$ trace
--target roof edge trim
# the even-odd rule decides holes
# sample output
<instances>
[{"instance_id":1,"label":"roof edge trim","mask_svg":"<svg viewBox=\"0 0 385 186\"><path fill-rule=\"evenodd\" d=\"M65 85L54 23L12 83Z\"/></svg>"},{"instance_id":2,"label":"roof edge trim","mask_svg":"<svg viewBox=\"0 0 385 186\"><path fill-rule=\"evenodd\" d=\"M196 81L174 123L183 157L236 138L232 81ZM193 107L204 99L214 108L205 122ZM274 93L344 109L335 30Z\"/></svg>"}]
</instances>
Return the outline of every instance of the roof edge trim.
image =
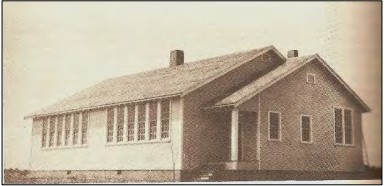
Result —
<instances>
[{"instance_id":1,"label":"roof edge trim","mask_svg":"<svg viewBox=\"0 0 385 186\"><path fill-rule=\"evenodd\" d=\"M245 62L240 63L229 68L228 69L218 73L211 78L202 83L192 87L182 93L182 96L185 96L190 93L205 85L210 82L211 82L229 72L237 68L242 65L251 61L255 59L262 54L268 52L266 51L272 50L279 55L280 58L284 61L286 61L286 58L272 45L270 45L262 49L262 51L258 52L257 55L256 55L249 59L244 61Z\"/></svg>"},{"instance_id":2,"label":"roof edge trim","mask_svg":"<svg viewBox=\"0 0 385 186\"><path fill-rule=\"evenodd\" d=\"M118 102L107 104L93 106L76 109L61 111L57 112L53 112L44 114L31 114L24 117L24 120L37 117L42 117L54 115L58 115L73 112L77 112L81 111L97 109L102 108L119 105L124 104L134 103L152 100L159 99L169 98L181 96L181 94L179 93L177 94L172 94L163 96L153 97L151 98L134 100L130 101Z\"/></svg>"}]
</instances>

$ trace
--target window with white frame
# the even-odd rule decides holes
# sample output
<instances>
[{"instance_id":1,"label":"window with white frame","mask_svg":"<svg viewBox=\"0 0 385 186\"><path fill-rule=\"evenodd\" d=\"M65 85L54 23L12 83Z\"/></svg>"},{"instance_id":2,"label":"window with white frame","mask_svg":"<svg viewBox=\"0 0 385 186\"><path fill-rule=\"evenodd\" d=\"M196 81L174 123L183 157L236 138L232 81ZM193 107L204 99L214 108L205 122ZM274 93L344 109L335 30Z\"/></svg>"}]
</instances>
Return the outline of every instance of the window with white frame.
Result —
<instances>
[{"instance_id":1,"label":"window with white frame","mask_svg":"<svg viewBox=\"0 0 385 186\"><path fill-rule=\"evenodd\" d=\"M117 134L117 142L122 142L123 140L124 130L123 132L124 126L124 106L122 105L117 107L117 132L116 130Z\"/></svg>"},{"instance_id":2,"label":"window with white frame","mask_svg":"<svg viewBox=\"0 0 385 186\"><path fill-rule=\"evenodd\" d=\"M157 107L157 102L153 101L152 100L149 104L149 113L150 135L150 140L154 140L157 139Z\"/></svg>"},{"instance_id":3,"label":"window with white frame","mask_svg":"<svg viewBox=\"0 0 385 186\"><path fill-rule=\"evenodd\" d=\"M308 115L302 115L300 116L301 130L301 142L307 143L311 143L312 141L312 117Z\"/></svg>"},{"instance_id":4,"label":"window with white frame","mask_svg":"<svg viewBox=\"0 0 385 186\"><path fill-rule=\"evenodd\" d=\"M127 106L127 111L128 109L127 116L127 140L130 141L134 141L135 137L135 105L131 104Z\"/></svg>"},{"instance_id":5,"label":"window with white frame","mask_svg":"<svg viewBox=\"0 0 385 186\"><path fill-rule=\"evenodd\" d=\"M169 138L169 129L170 107L170 101L168 100L162 100L161 105L161 138L164 139Z\"/></svg>"},{"instance_id":6,"label":"window with white frame","mask_svg":"<svg viewBox=\"0 0 385 186\"><path fill-rule=\"evenodd\" d=\"M71 125L71 116L70 114L66 114L65 117L65 125L64 144L66 146L70 145L70 141L71 137L70 139Z\"/></svg>"},{"instance_id":7,"label":"window with white frame","mask_svg":"<svg viewBox=\"0 0 385 186\"><path fill-rule=\"evenodd\" d=\"M56 137L57 137L56 141L56 145L59 146L63 145L62 144L62 139L63 123L63 115L59 115L61 116L58 116L57 121L58 119L57 124L57 133Z\"/></svg>"},{"instance_id":8,"label":"window with white frame","mask_svg":"<svg viewBox=\"0 0 385 186\"><path fill-rule=\"evenodd\" d=\"M141 103L139 104L138 105L138 140L140 141L145 140L145 133L146 133L145 129L146 121L146 107L145 103Z\"/></svg>"},{"instance_id":9,"label":"window with white frame","mask_svg":"<svg viewBox=\"0 0 385 186\"><path fill-rule=\"evenodd\" d=\"M352 145L353 143L352 116L352 111L351 109L343 108L334 108L334 118L335 138L335 143L338 144Z\"/></svg>"},{"instance_id":10,"label":"window with white frame","mask_svg":"<svg viewBox=\"0 0 385 186\"><path fill-rule=\"evenodd\" d=\"M44 117L42 123L43 121L42 126L42 136L41 147L46 147L47 143L46 145L48 130L48 117Z\"/></svg>"},{"instance_id":11,"label":"window with white frame","mask_svg":"<svg viewBox=\"0 0 385 186\"><path fill-rule=\"evenodd\" d=\"M307 83L310 84L315 84L316 82L316 78L315 74L309 73L307 73L306 80Z\"/></svg>"},{"instance_id":12,"label":"window with white frame","mask_svg":"<svg viewBox=\"0 0 385 186\"><path fill-rule=\"evenodd\" d=\"M54 146L55 132L56 125L55 121L56 123L56 118L55 116L51 116L50 118L49 133L49 147L50 147Z\"/></svg>"},{"instance_id":13,"label":"window with white frame","mask_svg":"<svg viewBox=\"0 0 385 186\"><path fill-rule=\"evenodd\" d=\"M281 113L279 112L273 111L269 111L268 114L268 124L269 128L268 132L269 132L268 136L269 140L281 140Z\"/></svg>"},{"instance_id":14,"label":"window with white frame","mask_svg":"<svg viewBox=\"0 0 385 186\"><path fill-rule=\"evenodd\" d=\"M106 137L107 135L107 142L113 142L113 135L114 119L114 107L113 109L112 107L107 109L107 132Z\"/></svg>"},{"instance_id":15,"label":"window with white frame","mask_svg":"<svg viewBox=\"0 0 385 186\"><path fill-rule=\"evenodd\" d=\"M89 116L88 112L83 112L82 115L82 124L81 135L82 135L81 139L81 143L82 145L87 144L87 140L88 136L87 137L88 132L88 128Z\"/></svg>"},{"instance_id":16,"label":"window with white frame","mask_svg":"<svg viewBox=\"0 0 385 186\"><path fill-rule=\"evenodd\" d=\"M72 141L73 139L72 143L73 145L77 145L78 144L79 136L79 113L74 113L73 120L73 137Z\"/></svg>"}]
</instances>

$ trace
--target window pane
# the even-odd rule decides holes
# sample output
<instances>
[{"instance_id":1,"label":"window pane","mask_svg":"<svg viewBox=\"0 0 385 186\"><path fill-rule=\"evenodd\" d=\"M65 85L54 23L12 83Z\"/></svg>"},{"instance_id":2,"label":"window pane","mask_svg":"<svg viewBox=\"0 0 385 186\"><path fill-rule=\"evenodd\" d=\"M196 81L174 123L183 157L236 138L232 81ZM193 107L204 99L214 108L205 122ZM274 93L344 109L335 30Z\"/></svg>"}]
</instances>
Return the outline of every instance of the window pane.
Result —
<instances>
[{"instance_id":1,"label":"window pane","mask_svg":"<svg viewBox=\"0 0 385 186\"><path fill-rule=\"evenodd\" d=\"M119 142L123 141L123 135L124 119L124 106L119 106L117 109L117 132L116 130L117 134L117 141Z\"/></svg>"},{"instance_id":2,"label":"window pane","mask_svg":"<svg viewBox=\"0 0 385 186\"><path fill-rule=\"evenodd\" d=\"M146 108L144 103L142 103L138 105L138 140L145 140L145 122Z\"/></svg>"},{"instance_id":3,"label":"window pane","mask_svg":"<svg viewBox=\"0 0 385 186\"><path fill-rule=\"evenodd\" d=\"M74 145L78 144L79 136L79 113L74 113L73 129L73 143Z\"/></svg>"},{"instance_id":4,"label":"window pane","mask_svg":"<svg viewBox=\"0 0 385 186\"><path fill-rule=\"evenodd\" d=\"M42 133L42 141L41 143L42 147L46 147L47 136L48 128L48 118L43 118Z\"/></svg>"},{"instance_id":5,"label":"window pane","mask_svg":"<svg viewBox=\"0 0 385 186\"><path fill-rule=\"evenodd\" d=\"M87 136L88 126L89 116L88 112L83 112L82 115L82 138L81 142L82 144L86 144L87 142Z\"/></svg>"},{"instance_id":6,"label":"window pane","mask_svg":"<svg viewBox=\"0 0 385 186\"><path fill-rule=\"evenodd\" d=\"M68 113L65 117L65 144L66 146L70 144L70 139L71 123L71 115L69 114Z\"/></svg>"},{"instance_id":7,"label":"window pane","mask_svg":"<svg viewBox=\"0 0 385 186\"><path fill-rule=\"evenodd\" d=\"M342 143L342 131L343 133L342 128L342 110L337 108L335 110L335 142L338 143Z\"/></svg>"},{"instance_id":8,"label":"window pane","mask_svg":"<svg viewBox=\"0 0 385 186\"><path fill-rule=\"evenodd\" d=\"M307 82L311 84L314 84L315 82L315 75L309 74L307 76Z\"/></svg>"},{"instance_id":9,"label":"window pane","mask_svg":"<svg viewBox=\"0 0 385 186\"><path fill-rule=\"evenodd\" d=\"M57 141L56 139L57 143L57 146L61 146L62 142L62 133L63 129L62 131L63 123L63 117L62 115L58 117L57 128Z\"/></svg>"},{"instance_id":10,"label":"window pane","mask_svg":"<svg viewBox=\"0 0 385 186\"><path fill-rule=\"evenodd\" d=\"M302 135L302 141L310 142L311 140L311 135L310 124L311 126L310 121L310 117L306 116L302 116L301 119Z\"/></svg>"},{"instance_id":11,"label":"window pane","mask_svg":"<svg viewBox=\"0 0 385 186\"><path fill-rule=\"evenodd\" d=\"M270 120L269 118L270 124L269 122L270 130L270 139L279 139L279 123L280 118L279 113L276 113L270 112L269 116Z\"/></svg>"},{"instance_id":12,"label":"window pane","mask_svg":"<svg viewBox=\"0 0 385 186\"><path fill-rule=\"evenodd\" d=\"M56 120L56 117L52 117L54 116L50 117L50 127L49 132L50 130L49 135L49 145L51 148L54 144L55 132L56 122L55 124Z\"/></svg>"},{"instance_id":13,"label":"window pane","mask_svg":"<svg viewBox=\"0 0 385 186\"><path fill-rule=\"evenodd\" d=\"M149 112L150 118L150 140L155 139L156 139L157 127L157 102L150 102L150 114Z\"/></svg>"},{"instance_id":14,"label":"window pane","mask_svg":"<svg viewBox=\"0 0 385 186\"><path fill-rule=\"evenodd\" d=\"M127 129L127 140L129 141L133 141L134 139L134 132L135 116L135 106L133 105L128 105L128 112L127 119L128 121L127 126L128 124Z\"/></svg>"},{"instance_id":15,"label":"window pane","mask_svg":"<svg viewBox=\"0 0 385 186\"><path fill-rule=\"evenodd\" d=\"M351 120L352 115L351 110L349 110L345 109L344 112L344 119L345 129L344 127L345 131L345 143L348 144L352 144L353 141L352 136L352 118Z\"/></svg>"},{"instance_id":16,"label":"window pane","mask_svg":"<svg viewBox=\"0 0 385 186\"><path fill-rule=\"evenodd\" d=\"M162 100L161 103L161 137L162 139L170 137L169 136L169 124L170 106L170 101L168 100Z\"/></svg>"},{"instance_id":17,"label":"window pane","mask_svg":"<svg viewBox=\"0 0 385 186\"><path fill-rule=\"evenodd\" d=\"M107 142L112 142L113 140L113 133L114 117L114 108L108 108L107 111L107 135L106 133L107 138Z\"/></svg>"}]
</instances>

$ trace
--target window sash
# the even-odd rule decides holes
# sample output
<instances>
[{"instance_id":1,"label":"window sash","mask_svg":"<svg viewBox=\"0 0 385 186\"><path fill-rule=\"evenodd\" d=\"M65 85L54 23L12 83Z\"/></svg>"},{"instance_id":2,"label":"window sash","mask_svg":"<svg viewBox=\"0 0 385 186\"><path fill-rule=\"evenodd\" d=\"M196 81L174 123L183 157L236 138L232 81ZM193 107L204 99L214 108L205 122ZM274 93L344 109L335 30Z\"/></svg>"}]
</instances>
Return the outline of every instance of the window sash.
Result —
<instances>
[{"instance_id":1,"label":"window sash","mask_svg":"<svg viewBox=\"0 0 385 186\"><path fill-rule=\"evenodd\" d=\"M127 122L127 140L130 141L134 141L135 135L135 106L133 105L128 105Z\"/></svg>"},{"instance_id":2,"label":"window sash","mask_svg":"<svg viewBox=\"0 0 385 186\"><path fill-rule=\"evenodd\" d=\"M312 120L311 116L309 116L301 115L301 142L306 142L311 143L312 141Z\"/></svg>"},{"instance_id":3,"label":"window sash","mask_svg":"<svg viewBox=\"0 0 385 186\"><path fill-rule=\"evenodd\" d=\"M281 128L281 114L279 112L269 111L269 140L280 140L281 138L280 130Z\"/></svg>"},{"instance_id":4,"label":"window sash","mask_svg":"<svg viewBox=\"0 0 385 186\"><path fill-rule=\"evenodd\" d=\"M42 147L46 147L47 143L46 145L47 138L48 124L48 118L43 118L42 131L42 141L41 145Z\"/></svg>"},{"instance_id":5,"label":"window sash","mask_svg":"<svg viewBox=\"0 0 385 186\"><path fill-rule=\"evenodd\" d=\"M161 137L162 139L166 139L169 138L169 127L170 109L170 100L162 100L161 103Z\"/></svg>"},{"instance_id":6,"label":"window sash","mask_svg":"<svg viewBox=\"0 0 385 186\"><path fill-rule=\"evenodd\" d=\"M334 120L335 144L348 145L353 145L353 140L354 142L353 135L353 113L351 109L345 108L334 108Z\"/></svg>"},{"instance_id":7,"label":"window sash","mask_svg":"<svg viewBox=\"0 0 385 186\"><path fill-rule=\"evenodd\" d=\"M55 134L56 124L56 117L52 116L50 118L49 134L49 147L55 146L54 145Z\"/></svg>"},{"instance_id":8,"label":"window sash","mask_svg":"<svg viewBox=\"0 0 385 186\"><path fill-rule=\"evenodd\" d=\"M57 127L56 126L57 130L57 136L56 143L57 141L56 145L58 146L61 146L62 144L62 139L63 119L64 119L63 116L58 116Z\"/></svg>"},{"instance_id":9,"label":"window sash","mask_svg":"<svg viewBox=\"0 0 385 186\"><path fill-rule=\"evenodd\" d=\"M82 137L81 140L81 144L87 144L87 140L88 136L87 137L88 131L89 116L88 112L83 112L82 115L82 129L81 133Z\"/></svg>"},{"instance_id":10,"label":"window sash","mask_svg":"<svg viewBox=\"0 0 385 186\"><path fill-rule=\"evenodd\" d=\"M108 108L107 111L107 129L106 134L107 142L112 142L113 140L113 133L114 117L114 108Z\"/></svg>"},{"instance_id":11,"label":"window sash","mask_svg":"<svg viewBox=\"0 0 385 186\"><path fill-rule=\"evenodd\" d=\"M352 128L352 114L351 110L345 109L344 112L344 124L345 140L345 144L351 145L353 142L352 131L353 133Z\"/></svg>"},{"instance_id":12,"label":"window sash","mask_svg":"<svg viewBox=\"0 0 385 186\"><path fill-rule=\"evenodd\" d=\"M123 137L124 133L123 135L124 123L124 106L119 106L117 109L117 131L116 129L117 137L117 142L121 142L123 141Z\"/></svg>"},{"instance_id":13,"label":"window sash","mask_svg":"<svg viewBox=\"0 0 385 186\"><path fill-rule=\"evenodd\" d=\"M146 112L146 107L144 103L142 103L138 105L138 140L140 141L145 140L145 124L146 116L145 118Z\"/></svg>"}]
</instances>

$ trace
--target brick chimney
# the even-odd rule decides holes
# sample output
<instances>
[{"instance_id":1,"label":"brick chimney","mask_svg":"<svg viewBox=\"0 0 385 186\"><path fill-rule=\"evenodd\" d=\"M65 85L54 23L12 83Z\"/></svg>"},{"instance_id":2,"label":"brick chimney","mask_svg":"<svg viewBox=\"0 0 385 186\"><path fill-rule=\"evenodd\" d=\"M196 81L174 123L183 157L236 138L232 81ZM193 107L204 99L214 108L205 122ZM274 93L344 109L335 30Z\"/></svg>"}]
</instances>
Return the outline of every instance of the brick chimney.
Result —
<instances>
[{"instance_id":1,"label":"brick chimney","mask_svg":"<svg viewBox=\"0 0 385 186\"><path fill-rule=\"evenodd\" d=\"M287 59L288 58L298 57L298 50L289 50L287 55Z\"/></svg>"},{"instance_id":2,"label":"brick chimney","mask_svg":"<svg viewBox=\"0 0 385 186\"><path fill-rule=\"evenodd\" d=\"M170 67L178 66L179 65L183 65L184 63L184 52L181 50L174 50L170 52Z\"/></svg>"}]
</instances>

